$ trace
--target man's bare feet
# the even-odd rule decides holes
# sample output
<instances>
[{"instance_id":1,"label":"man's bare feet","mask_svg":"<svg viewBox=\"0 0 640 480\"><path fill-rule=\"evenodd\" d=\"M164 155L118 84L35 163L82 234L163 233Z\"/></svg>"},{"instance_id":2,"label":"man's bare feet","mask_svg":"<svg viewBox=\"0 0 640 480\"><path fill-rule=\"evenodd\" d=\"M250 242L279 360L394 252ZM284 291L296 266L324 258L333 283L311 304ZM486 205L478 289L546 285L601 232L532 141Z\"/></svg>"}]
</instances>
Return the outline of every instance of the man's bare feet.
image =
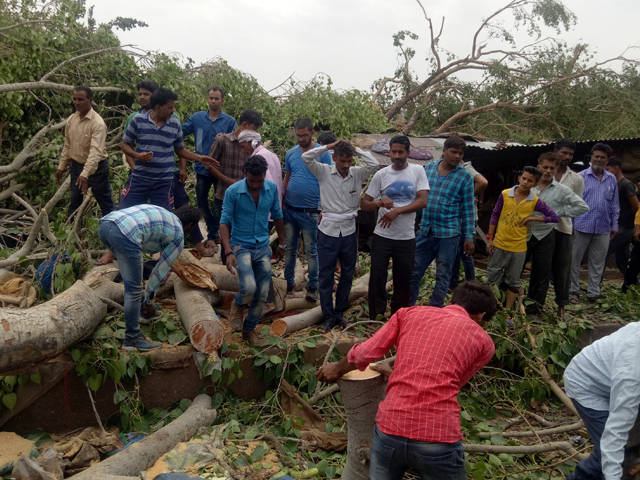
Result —
<instances>
[{"instance_id":1,"label":"man's bare feet","mask_svg":"<svg viewBox=\"0 0 640 480\"><path fill-rule=\"evenodd\" d=\"M94 266L99 266L106 265L113 262L115 259L115 255L111 252L109 252L103 256L95 262Z\"/></svg>"}]
</instances>

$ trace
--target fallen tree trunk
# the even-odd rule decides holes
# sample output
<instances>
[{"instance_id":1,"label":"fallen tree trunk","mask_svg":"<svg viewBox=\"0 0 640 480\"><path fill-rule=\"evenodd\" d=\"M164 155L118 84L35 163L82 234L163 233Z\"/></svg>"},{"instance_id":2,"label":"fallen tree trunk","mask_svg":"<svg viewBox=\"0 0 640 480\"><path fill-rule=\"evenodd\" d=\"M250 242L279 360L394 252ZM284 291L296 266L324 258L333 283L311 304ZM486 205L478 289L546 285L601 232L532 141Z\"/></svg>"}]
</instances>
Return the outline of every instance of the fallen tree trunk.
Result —
<instances>
[{"instance_id":1,"label":"fallen tree trunk","mask_svg":"<svg viewBox=\"0 0 640 480\"><path fill-rule=\"evenodd\" d=\"M151 467L161 456L175 447L178 443L187 441L197 432L200 427L211 425L216 417L216 410L211 409L211 398L207 395L202 394L197 396L189 408L180 417L151 435L109 458L74 476L74 480L85 480L104 479L110 476L135 476Z\"/></svg>"},{"instance_id":2,"label":"fallen tree trunk","mask_svg":"<svg viewBox=\"0 0 640 480\"><path fill-rule=\"evenodd\" d=\"M286 311L310 309L317 307L320 305L319 301L313 302L308 301L305 297L297 297L295 298L285 299L284 306L284 310Z\"/></svg>"},{"instance_id":3,"label":"fallen tree trunk","mask_svg":"<svg viewBox=\"0 0 640 480\"><path fill-rule=\"evenodd\" d=\"M366 372L353 371L337 380L343 399L348 426L348 443L346 464L342 476L346 480L367 480L369 476L369 465L370 451L374 433L375 419L379 404L385 397L386 382L381 374L367 368Z\"/></svg>"},{"instance_id":4,"label":"fallen tree trunk","mask_svg":"<svg viewBox=\"0 0 640 480\"><path fill-rule=\"evenodd\" d=\"M198 350L205 353L213 353L219 349L224 339L224 328L212 306L220 300L220 291L212 291L208 289L192 287L180 278L177 278L174 283L177 307L192 344Z\"/></svg>"},{"instance_id":5,"label":"fallen tree trunk","mask_svg":"<svg viewBox=\"0 0 640 480\"><path fill-rule=\"evenodd\" d=\"M298 331L321 322L324 317L319 306L299 314L275 320L272 325L271 329L273 334L277 336L282 336L293 332ZM369 273L356 281L352 287L349 297L350 304L367 295L368 291ZM387 292L392 289L392 282L387 282L386 289Z\"/></svg>"},{"instance_id":6,"label":"fallen tree trunk","mask_svg":"<svg viewBox=\"0 0 640 480\"><path fill-rule=\"evenodd\" d=\"M0 375L7 375L30 370L38 363L61 352L71 345L90 335L106 315L107 307L100 299L102 295L98 295L82 281L77 281L72 287L48 302L26 310L7 308L0 308L0 322L3 328L0 329Z\"/></svg>"},{"instance_id":7,"label":"fallen tree trunk","mask_svg":"<svg viewBox=\"0 0 640 480\"><path fill-rule=\"evenodd\" d=\"M172 266L172 271L185 282L194 287L215 290L219 287L212 281L212 276L205 267L205 264L196 258L187 250L183 250Z\"/></svg>"}]
</instances>

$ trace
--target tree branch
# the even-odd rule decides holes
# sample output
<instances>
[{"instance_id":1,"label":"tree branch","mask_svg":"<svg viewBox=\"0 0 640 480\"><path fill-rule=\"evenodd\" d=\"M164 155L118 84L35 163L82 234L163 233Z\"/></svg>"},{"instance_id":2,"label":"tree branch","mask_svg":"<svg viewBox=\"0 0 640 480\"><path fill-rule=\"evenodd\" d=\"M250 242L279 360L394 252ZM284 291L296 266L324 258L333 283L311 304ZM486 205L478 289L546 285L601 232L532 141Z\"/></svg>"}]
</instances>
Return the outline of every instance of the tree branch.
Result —
<instances>
[{"instance_id":1,"label":"tree branch","mask_svg":"<svg viewBox=\"0 0 640 480\"><path fill-rule=\"evenodd\" d=\"M39 143L45 135L54 130L58 130L66 126L67 120L65 120L54 125L49 124L41 129L34 135L26 146L20 151L9 165L4 165L0 166L0 174L14 172L18 171L23 165L27 159L34 156L39 151Z\"/></svg>"},{"instance_id":2,"label":"tree branch","mask_svg":"<svg viewBox=\"0 0 640 480\"><path fill-rule=\"evenodd\" d=\"M33 82L17 83L0 85L0 93L3 93L19 91L25 91L38 89L49 90L56 90L60 91L73 92L75 86L70 85L66 85L55 83L38 81L40 82ZM90 87L95 92L122 92L123 90L117 87Z\"/></svg>"},{"instance_id":3,"label":"tree branch","mask_svg":"<svg viewBox=\"0 0 640 480\"><path fill-rule=\"evenodd\" d=\"M51 23L55 23L51 20L28 20L30 21L25 21L11 26L0 28L0 32L3 32L17 28L25 25L32 24L41 23L39 24Z\"/></svg>"},{"instance_id":4,"label":"tree branch","mask_svg":"<svg viewBox=\"0 0 640 480\"><path fill-rule=\"evenodd\" d=\"M67 64L81 59L90 56L109 51L123 51L124 48L132 45L126 45L119 47L111 47L93 51L82 54L64 61L57 65L57 66L40 78L39 82L44 82L52 75L58 70Z\"/></svg>"}]
</instances>

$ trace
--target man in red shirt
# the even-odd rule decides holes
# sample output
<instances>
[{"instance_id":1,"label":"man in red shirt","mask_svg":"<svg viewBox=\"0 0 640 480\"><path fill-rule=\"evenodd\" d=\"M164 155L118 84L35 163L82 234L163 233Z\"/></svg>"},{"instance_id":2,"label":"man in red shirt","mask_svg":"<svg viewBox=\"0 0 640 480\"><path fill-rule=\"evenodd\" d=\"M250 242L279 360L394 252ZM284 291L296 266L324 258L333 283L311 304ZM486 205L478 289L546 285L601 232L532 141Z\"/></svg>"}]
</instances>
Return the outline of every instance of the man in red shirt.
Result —
<instances>
[{"instance_id":1,"label":"man in red shirt","mask_svg":"<svg viewBox=\"0 0 640 480\"><path fill-rule=\"evenodd\" d=\"M457 395L462 387L492 358L495 348L492 340L479 324L492 318L496 311L496 300L489 286L465 282L455 289L450 304L444 308L428 307L402 308L370 339L351 348L347 356L339 362L326 364L315 373L319 381L330 382L357 368L362 371L374 360L383 357L395 344L396 348L395 367L389 378L385 399L380 403L371 451L370 480L401 480L408 467L416 470L422 478L466 479L465 465Z\"/></svg>"}]
</instances>

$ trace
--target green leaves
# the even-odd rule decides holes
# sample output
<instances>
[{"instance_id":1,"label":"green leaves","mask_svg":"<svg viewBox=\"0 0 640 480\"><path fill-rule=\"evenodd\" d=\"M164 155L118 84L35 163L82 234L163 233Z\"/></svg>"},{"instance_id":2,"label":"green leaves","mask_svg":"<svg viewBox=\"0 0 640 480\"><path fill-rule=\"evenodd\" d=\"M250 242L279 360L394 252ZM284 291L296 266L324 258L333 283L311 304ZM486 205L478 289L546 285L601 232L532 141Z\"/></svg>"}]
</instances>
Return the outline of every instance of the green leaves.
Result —
<instances>
[{"instance_id":1,"label":"green leaves","mask_svg":"<svg viewBox=\"0 0 640 480\"><path fill-rule=\"evenodd\" d=\"M96 375L97 376L91 377L87 380L87 384L89 387L93 392L97 392L100 387L102 384L103 377L101 373Z\"/></svg>"},{"instance_id":2,"label":"green leaves","mask_svg":"<svg viewBox=\"0 0 640 480\"><path fill-rule=\"evenodd\" d=\"M9 393L2 396L2 402L8 409L12 410L15 405L16 405L17 401L17 395L14 393Z\"/></svg>"},{"instance_id":3,"label":"green leaves","mask_svg":"<svg viewBox=\"0 0 640 480\"><path fill-rule=\"evenodd\" d=\"M262 458L268 451L268 449L262 445L258 445L253 451L251 455L251 459L255 462Z\"/></svg>"}]
</instances>

